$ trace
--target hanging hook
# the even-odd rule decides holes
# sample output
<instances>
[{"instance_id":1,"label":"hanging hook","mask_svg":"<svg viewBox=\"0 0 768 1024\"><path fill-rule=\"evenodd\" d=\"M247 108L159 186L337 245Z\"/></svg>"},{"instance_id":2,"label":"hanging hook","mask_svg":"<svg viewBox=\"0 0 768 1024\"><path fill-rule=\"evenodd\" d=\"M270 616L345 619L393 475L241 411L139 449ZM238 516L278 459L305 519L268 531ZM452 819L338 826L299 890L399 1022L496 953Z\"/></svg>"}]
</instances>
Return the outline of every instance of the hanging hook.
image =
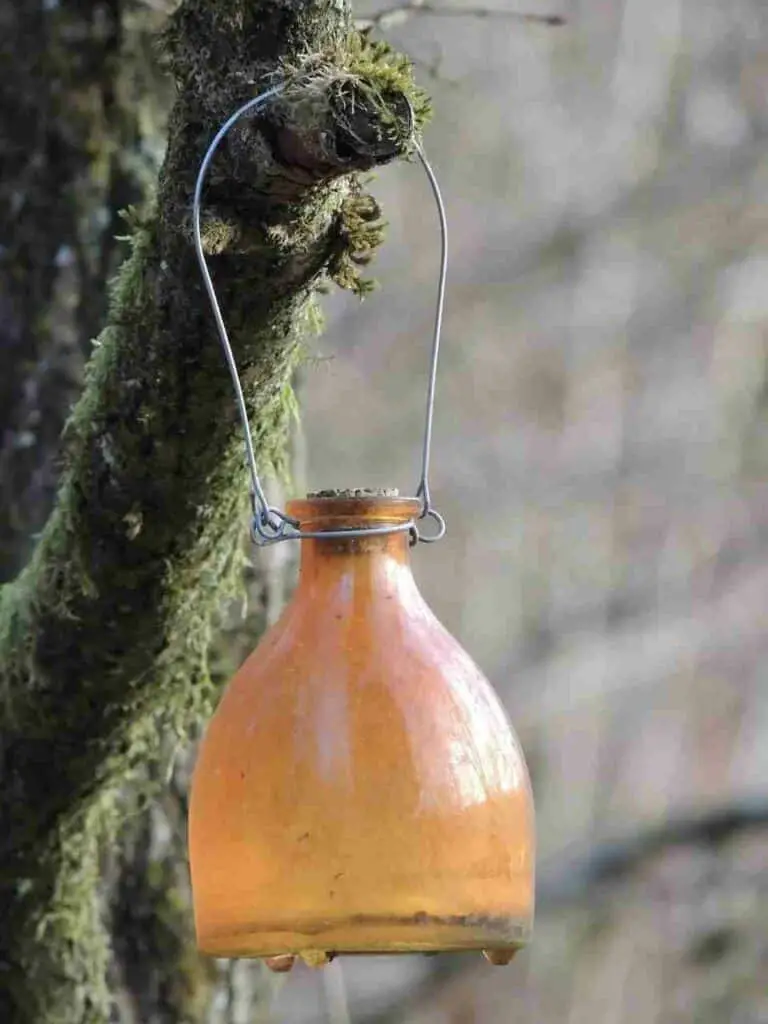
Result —
<instances>
[{"instance_id":1,"label":"hanging hook","mask_svg":"<svg viewBox=\"0 0 768 1024\"><path fill-rule=\"evenodd\" d=\"M429 518L437 523L437 533L426 535L421 533L415 520L402 524L313 532L301 531L299 522L269 503L260 480L246 403L234 355L203 248L201 225L202 192L208 170L219 145L237 121L247 113L256 111L285 89L285 83L279 83L243 104L219 128L203 157L196 180L193 198L193 226L195 250L234 390L245 441L246 459L251 483L252 515L251 537L256 544L263 546L287 540L343 538L409 532L413 543L421 542L430 543L440 540L446 532L445 519L432 507L429 484L429 476L437 371L444 309L448 262L448 233L446 212L439 184L421 145L414 139L414 149L427 175L438 210L441 236L441 256L434 328L428 380L426 412L421 464L421 475L416 494L421 503L420 520ZM410 131L415 132L415 116L412 105L406 96L410 115Z\"/></svg>"}]
</instances>

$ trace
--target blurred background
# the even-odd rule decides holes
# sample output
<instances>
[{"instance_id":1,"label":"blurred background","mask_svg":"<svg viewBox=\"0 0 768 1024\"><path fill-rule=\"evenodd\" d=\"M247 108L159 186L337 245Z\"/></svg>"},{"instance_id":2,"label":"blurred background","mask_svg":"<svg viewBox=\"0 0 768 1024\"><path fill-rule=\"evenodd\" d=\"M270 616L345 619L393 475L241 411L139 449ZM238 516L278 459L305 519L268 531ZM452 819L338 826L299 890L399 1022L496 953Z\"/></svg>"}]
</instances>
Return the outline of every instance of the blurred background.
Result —
<instances>
[{"instance_id":1,"label":"blurred background","mask_svg":"<svg viewBox=\"0 0 768 1024\"><path fill-rule=\"evenodd\" d=\"M763 0L533 0L519 0L519 11L566 15L566 27L550 28L515 21L510 0L491 0L463 15L440 3L381 19L377 31L413 56L436 104L425 142L446 196L452 252L433 451L433 498L449 523L445 541L414 553L416 580L435 611L494 681L520 736L531 768L538 816L539 912L533 945L504 970L474 957L350 959L317 973L299 966L270 998L217 1020L347 1024L632 1024L757 1024L768 1021L768 94L768 8ZM302 372L296 487L395 486L409 494L417 477L440 241L427 184L416 165L387 169L373 186L391 225L375 270L381 289L362 304L339 293L326 302L327 329ZM155 170L169 94L152 70L151 39L169 4L129 3L119 29L136 62L118 83L118 103L142 95L136 120L103 118L110 144L105 165L85 156L67 186L96 214L75 217L48 255L46 324L34 354L6 327L3 350L0 548L7 579L23 561L52 494L61 417L79 388L83 357L104 310L84 285L115 263L112 191L138 194ZM360 3L355 13L375 18L386 6Z\"/></svg>"},{"instance_id":2,"label":"blurred background","mask_svg":"<svg viewBox=\"0 0 768 1024\"><path fill-rule=\"evenodd\" d=\"M539 28L488 17L413 17L387 34L434 74L435 119L424 140L447 197L452 257L435 429L432 491L450 526L444 542L415 552L416 578L434 610L482 666L502 695L530 762L538 817L540 914L533 947L506 970L468 961L451 977L387 1019L422 1024L501 1024L505 1022L768 1022L768 830L707 831L705 822L768 802L768 10L754 0L575 0L560 8L535 0L520 10L567 15L566 28ZM398 485L410 493L417 478L439 239L427 184L416 166L386 170L375 186L390 224L389 240L374 269L382 288L361 306L337 295L318 349L329 360L306 370L302 390L306 475L310 486ZM354 1020L392 997L379 967L344 962ZM407 999L417 967L391 968ZM279 1002L291 1020L301 1018L290 985ZM488 10L510 11L510 0L500 0Z\"/></svg>"}]
</instances>

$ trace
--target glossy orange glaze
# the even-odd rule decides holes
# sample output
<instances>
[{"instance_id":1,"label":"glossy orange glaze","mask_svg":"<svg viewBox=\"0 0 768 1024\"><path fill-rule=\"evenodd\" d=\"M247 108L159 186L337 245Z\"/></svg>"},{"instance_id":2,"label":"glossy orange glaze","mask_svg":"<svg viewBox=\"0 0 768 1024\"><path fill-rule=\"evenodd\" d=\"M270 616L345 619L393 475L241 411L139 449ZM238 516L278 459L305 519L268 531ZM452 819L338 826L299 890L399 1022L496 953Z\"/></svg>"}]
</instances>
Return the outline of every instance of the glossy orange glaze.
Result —
<instances>
[{"instance_id":1,"label":"glossy orange glaze","mask_svg":"<svg viewBox=\"0 0 768 1024\"><path fill-rule=\"evenodd\" d=\"M196 926L200 948L218 956L275 956L292 952L322 963L323 953L468 949L511 950L527 941L533 914L534 827L532 799L524 758L500 702L476 665L436 619L419 593L410 570L407 533L375 538L302 541L300 584L286 610L231 681L203 740L192 785L189 832ZM307 531L382 522L405 522L418 513L418 503L408 498L314 498L290 504L288 510Z\"/></svg>"}]
</instances>

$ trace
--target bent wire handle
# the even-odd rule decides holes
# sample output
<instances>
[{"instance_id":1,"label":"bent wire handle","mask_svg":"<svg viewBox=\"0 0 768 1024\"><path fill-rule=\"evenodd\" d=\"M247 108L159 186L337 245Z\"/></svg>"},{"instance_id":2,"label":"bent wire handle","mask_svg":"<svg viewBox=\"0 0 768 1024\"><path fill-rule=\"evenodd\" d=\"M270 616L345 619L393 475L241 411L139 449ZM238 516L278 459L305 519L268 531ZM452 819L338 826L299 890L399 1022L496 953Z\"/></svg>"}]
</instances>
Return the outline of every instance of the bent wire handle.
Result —
<instances>
[{"instance_id":1,"label":"bent wire handle","mask_svg":"<svg viewBox=\"0 0 768 1024\"><path fill-rule=\"evenodd\" d=\"M446 213L438 182L421 146L414 141L415 150L426 173L437 205L441 235L441 260L429 377L420 480L416 493L421 502L419 520L430 518L437 524L437 532L430 535L422 534L414 521L394 525L309 532L300 530L300 523L279 509L270 506L259 477L256 458L244 394L232 348L203 248L201 228L201 198L206 175L212 160L221 142L236 122L247 113L257 110L284 90L285 84L281 83L252 98L232 114L218 130L202 160L195 185L193 203L193 223L195 250L231 378L243 430L253 505L252 539L261 546L286 540L314 538L328 539L410 532L413 542L434 542L442 538L446 531L446 524L440 513L432 507L429 485L429 474L437 368L442 327L448 264L448 237ZM411 128L414 120L411 108Z\"/></svg>"}]
</instances>

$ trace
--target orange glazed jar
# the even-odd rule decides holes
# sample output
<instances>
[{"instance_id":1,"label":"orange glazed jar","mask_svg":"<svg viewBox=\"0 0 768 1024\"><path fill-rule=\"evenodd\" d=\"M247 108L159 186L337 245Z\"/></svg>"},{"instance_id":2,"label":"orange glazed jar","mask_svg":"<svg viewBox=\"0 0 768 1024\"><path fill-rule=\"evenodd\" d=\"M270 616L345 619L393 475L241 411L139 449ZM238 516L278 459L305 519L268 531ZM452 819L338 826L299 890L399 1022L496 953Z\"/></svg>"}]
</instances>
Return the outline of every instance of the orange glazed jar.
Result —
<instances>
[{"instance_id":1,"label":"orange glazed jar","mask_svg":"<svg viewBox=\"0 0 768 1024\"><path fill-rule=\"evenodd\" d=\"M418 591L409 566L409 534L403 532L359 538L302 540L300 582L286 610L230 682L202 742L191 791L189 838L196 927L200 949L215 956L275 958L273 966L290 966L294 955L319 964L335 954L485 950L490 961L504 964L530 936L534 900L534 824L531 791L523 755L498 698L473 661L435 618ZM419 516L418 500L350 492L291 502L287 510L305 532L405 523Z\"/></svg>"}]
</instances>

